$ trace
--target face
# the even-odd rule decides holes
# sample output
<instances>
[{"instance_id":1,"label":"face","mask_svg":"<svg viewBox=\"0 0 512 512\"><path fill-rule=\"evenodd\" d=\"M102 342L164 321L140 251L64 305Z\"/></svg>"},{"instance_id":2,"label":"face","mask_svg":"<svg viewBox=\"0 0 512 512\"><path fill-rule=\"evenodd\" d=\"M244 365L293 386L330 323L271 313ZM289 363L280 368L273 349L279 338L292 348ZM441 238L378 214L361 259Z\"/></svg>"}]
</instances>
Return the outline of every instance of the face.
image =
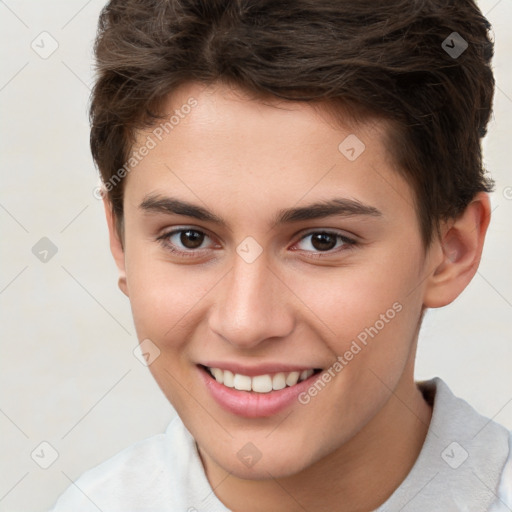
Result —
<instances>
[{"instance_id":1,"label":"face","mask_svg":"<svg viewBox=\"0 0 512 512\"><path fill-rule=\"evenodd\" d=\"M255 479L292 475L353 442L357 434L379 418L388 401L390 390L412 386L412 367L423 293L422 280L429 263L423 247L411 189L393 167L393 159L385 145L385 126L376 122L341 127L318 109L304 103L287 102L261 103L223 85L206 87L188 83L168 99L169 112L179 111L166 129L155 127L139 134L135 148L143 155L126 177L124 205L124 251L118 264L127 277L121 286L130 299L137 334L158 355L149 368L196 441L203 457L239 477Z\"/></svg>"}]
</instances>

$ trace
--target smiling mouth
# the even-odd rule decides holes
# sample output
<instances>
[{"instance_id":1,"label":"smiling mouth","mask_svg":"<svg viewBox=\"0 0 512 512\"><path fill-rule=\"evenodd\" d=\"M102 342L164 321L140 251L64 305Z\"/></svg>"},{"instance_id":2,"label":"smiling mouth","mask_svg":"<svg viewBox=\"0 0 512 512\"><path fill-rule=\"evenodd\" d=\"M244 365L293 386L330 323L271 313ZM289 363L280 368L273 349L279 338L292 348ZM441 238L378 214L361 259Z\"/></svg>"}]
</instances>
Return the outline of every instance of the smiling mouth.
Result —
<instances>
[{"instance_id":1,"label":"smiling mouth","mask_svg":"<svg viewBox=\"0 0 512 512\"><path fill-rule=\"evenodd\" d=\"M287 387L292 387L301 382L322 371L321 369L310 369L299 371L281 372L251 376L236 373L218 368L213 368L200 365L202 369L220 384L226 387L241 391L260 393L269 393L273 391L281 390Z\"/></svg>"}]
</instances>

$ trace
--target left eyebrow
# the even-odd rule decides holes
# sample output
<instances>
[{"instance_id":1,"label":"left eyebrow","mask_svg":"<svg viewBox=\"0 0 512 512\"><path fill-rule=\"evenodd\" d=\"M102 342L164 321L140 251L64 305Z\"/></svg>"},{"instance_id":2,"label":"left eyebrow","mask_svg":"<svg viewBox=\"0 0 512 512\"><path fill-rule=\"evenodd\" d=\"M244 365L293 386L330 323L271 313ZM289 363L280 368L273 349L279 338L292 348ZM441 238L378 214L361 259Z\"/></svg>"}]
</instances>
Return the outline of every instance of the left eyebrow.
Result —
<instances>
[{"instance_id":1,"label":"left eyebrow","mask_svg":"<svg viewBox=\"0 0 512 512\"><path fill-rule=\"evenodd\" d=\"M327 201L319 202L302 207L282 210L278 214L275 219L273 225L296 222L306 220L318 219L336 215L348 217L349 216L366 216L377 217L382 216L382 212L375 207L359 202L361 201L345 198L336 198Z\"/></svg>"},{"instance_id":2,"label":"left eyebrow","mask_svg":"<svg viewBox=\"0 0 512 512\"><path fill-rule=\"evenodd\" d=\"M377 217L382 216L382 212L373 206L367 205L357 200L345 198L335 198L330 200L322 201L301 207L285 209L279 211L272 222L272 227L282 224L287 224L307 220L320 219L336 215L347 217L352 216L364 216ZM199 220L211 222L220 225L227 226L227 222L223 219L205 208L176 198L157 195L150 195L145 197L139 207L149 213L160 213L181 215L195 218Z\"/></svg>"}]
</instances>

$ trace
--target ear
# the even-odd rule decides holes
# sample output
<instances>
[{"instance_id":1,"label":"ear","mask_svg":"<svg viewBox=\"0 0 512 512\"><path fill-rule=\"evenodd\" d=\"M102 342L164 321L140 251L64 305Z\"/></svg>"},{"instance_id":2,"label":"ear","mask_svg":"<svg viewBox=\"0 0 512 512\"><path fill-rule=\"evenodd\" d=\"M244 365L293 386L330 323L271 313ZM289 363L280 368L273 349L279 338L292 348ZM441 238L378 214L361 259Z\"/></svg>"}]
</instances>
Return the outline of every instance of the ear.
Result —
<instances>
[{"instance_id":1,"label":"ear","mask_svg":"<svg viewBox=\"0 0 512 512\"><path fill-rule=\"evenodd\" d=\"M123 293L127 296L129 296L126 278L124 250L122 241L120 238L117 228L116 217L113 211L112 205L105 193L102 200L103 201L107 223L109 232L110 248L117 267L119 272L118 286Z\"/></svg>"},{"instance_id":2,"label":"ear","mask_svg":"<svg viewBox=\"0 0 512 512\"><path fill-rule=\"evenodd\" d=\"M426 282L424 298L424 307L431 308L441 307L451 303L466 287L474 276L478 268L482 253L485 236L490 220L491 211L488 193L480 192L457 219L453 219L443 225L441 232L441 239L433 243L432 252L433 258L429 264L433 270Z\"/></svg>"}]
</instances>

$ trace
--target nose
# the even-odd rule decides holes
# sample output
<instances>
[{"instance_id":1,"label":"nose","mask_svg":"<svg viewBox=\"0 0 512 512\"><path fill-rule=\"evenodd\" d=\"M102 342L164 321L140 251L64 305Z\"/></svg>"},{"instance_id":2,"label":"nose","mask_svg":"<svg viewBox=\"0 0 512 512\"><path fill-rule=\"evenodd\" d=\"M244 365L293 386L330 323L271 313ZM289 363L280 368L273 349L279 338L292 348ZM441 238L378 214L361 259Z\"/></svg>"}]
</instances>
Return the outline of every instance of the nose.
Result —
<instances>
[{"instance_id":1,"label":"nose","mask_svg":"<svg viewBox=\"0 0 512 512\"><path fill-rule=\"evenodd\" d=\"M234 346L240 349L252 349L262 344L266 341L275 342L277 338L287 337L294 330L294 319L290 298L291 292L279 277L276 270L270 267L266 258L262 255L250 264L236 255L232 270L224 277L218 287L212 312L209 317L209 326L215 333Z\"/></svg>"}]
</instances>

